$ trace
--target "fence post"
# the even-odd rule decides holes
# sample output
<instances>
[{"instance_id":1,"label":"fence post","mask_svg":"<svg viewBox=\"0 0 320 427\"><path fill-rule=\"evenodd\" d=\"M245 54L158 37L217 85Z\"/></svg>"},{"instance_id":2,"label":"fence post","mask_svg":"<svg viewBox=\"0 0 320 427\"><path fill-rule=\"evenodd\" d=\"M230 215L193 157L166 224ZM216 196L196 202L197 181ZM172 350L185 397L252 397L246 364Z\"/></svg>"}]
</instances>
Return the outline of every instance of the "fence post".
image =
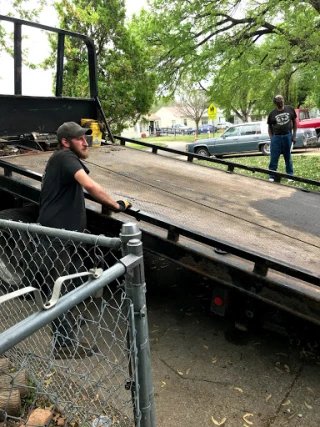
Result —
<instances>
[{"instance_id":1,"label":"fence post","mask_svg":"<svg viewBox=\"0 0 320 427\"><path fill-rule=\"evenodd\" d=\"M131 386L132 401L134 402L135 426L140 427L141 416L139 394L138 360L138 355L136 337L134 309L132 301L132 286L130 277L130 274L126 273L124 282L125 292L127 296L126 303L126 309L130 314L131 335L128 329L126 340L127 338L127 346L129 353L130 351L131 358L129 366L129 373L131 381L134 381L135 387ZM124 258L128 253L127 245L130 239L141 239L142 234L137 224L128 222L122 225L120 236L122 255Z\"/></svg>"},{"instance_id":2,"label":"fence post","mask_svg":"<svg viewBox=\"0 0 320 427\"><path fill-rule=\"evenodd\" d=\"M139 263L130 274L126 275L126 288L130 294L133 303L135 316L136 336L138 355L138 378L139 382L138 389L141 414L141 427L156 427L154 400L154 392L152 380L151 360L146 303L146 288L143 262ZM123 248L124 254L132 254L142 258L143 254L143 248L141 240L141 232L136 224L132 223L128 223L123 225L120 236L121 240L124 244Z\"/></svg>"}]
</instances>

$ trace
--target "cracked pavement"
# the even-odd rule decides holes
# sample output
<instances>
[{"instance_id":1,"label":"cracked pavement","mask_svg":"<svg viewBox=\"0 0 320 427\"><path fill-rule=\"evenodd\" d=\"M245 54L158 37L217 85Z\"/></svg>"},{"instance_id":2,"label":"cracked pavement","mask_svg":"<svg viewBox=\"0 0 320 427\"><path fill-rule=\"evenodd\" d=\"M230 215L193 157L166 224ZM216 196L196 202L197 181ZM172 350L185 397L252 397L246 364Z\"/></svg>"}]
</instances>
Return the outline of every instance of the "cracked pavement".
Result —
<instances>
[{"instance_id":1,"label":"cracked pavement","mask_svg":"<svg viewBox=\"0 0 320 427\"><path fill-rule=\"evenodd\" d=\"M230 321L211 315L206 308L210 302L205 297L192 276L177 267L171 276L169 267L168 274L161 278L162 283L156 283L160 277L146 272L148 289L147 296L149 328L155 396L157 427L186 427L223 425L227 427L318 427L320 423L320 357L315 355L315 348L309 348L273 332L262 331L238 336L230 328ZM153 274L158 271L154 266Z\"/></svg>"}]
</instances>

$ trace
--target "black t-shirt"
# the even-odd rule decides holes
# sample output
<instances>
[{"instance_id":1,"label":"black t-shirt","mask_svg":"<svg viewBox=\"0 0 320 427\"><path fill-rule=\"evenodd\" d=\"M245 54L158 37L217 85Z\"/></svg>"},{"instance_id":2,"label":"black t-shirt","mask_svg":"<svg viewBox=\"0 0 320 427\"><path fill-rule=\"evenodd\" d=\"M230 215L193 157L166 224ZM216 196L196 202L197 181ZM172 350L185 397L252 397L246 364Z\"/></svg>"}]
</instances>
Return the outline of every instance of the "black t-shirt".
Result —
<instances>
[{"instance_id":1,"label":"black t-shirt","mask_svg":"<svg viewBox=\"0 0 320 427\"><path fill-rule=\"evenodd\" d=\"M292 131L292 123L296 118L297 116L295 111L292 107L288 105L289 106L284 106L283 110L279 111L275 109L269 113L267 124L272 127L273 134L286 134Z\"/></svg>"},{"instance_id":2,"label":"black t-shirt","mask_svg":"<svg viewBox=\"0 0 320 427\"><path fill-rule=\"evenodd\" d=\"M45 226L83 232L86 227L86 214L83 190L82 186L75 180L74 176L77 171L83 169L88 173L90 172L79 159L76 154L69 150L57 150L50 158L47 164L42 182L42 187L40 197L39 223Z\"/></svg>"}]
</instances>

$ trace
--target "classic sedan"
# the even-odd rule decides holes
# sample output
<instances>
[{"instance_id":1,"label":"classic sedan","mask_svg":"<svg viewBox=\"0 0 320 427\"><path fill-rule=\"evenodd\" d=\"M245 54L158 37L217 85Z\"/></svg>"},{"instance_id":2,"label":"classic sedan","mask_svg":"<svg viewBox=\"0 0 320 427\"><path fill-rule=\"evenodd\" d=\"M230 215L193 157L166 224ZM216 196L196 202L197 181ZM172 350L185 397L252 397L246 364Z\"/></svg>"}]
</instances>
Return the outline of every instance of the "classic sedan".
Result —
<instances>
[{"instance_id":1,"label":"classic sedan","mask_svg":"<svg viewBox=\"0 0 320 427\"><path fill-rule=\"evenodd\" d=\"M254 152L259 151L266 155L270 155L270 140L267 129L267 124L264 122L251 122L232 126L225 131L220 137L214 138L203 139L193 143L186 145L186 151L204 156L209 156L213 155L218 158L228 154L247 152ZM317 145L317 137L315 129L308 128L304 129L299 128L297 131L297 141L293 148L300 148Z\"/></svg>"}]
</instances>

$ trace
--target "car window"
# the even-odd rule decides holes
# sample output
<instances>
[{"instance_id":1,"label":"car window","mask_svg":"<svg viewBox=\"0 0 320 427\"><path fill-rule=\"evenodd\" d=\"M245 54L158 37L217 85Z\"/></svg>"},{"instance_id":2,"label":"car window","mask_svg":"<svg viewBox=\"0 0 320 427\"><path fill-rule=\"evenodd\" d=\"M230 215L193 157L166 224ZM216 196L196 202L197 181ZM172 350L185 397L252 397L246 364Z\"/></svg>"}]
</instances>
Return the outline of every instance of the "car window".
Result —
<instances>
[{"instance_id":1,"label":"car window","mask_svg":"<svg viewBox=\"0 0 320 427\"><path fill-rule=\"evenodd\" d=\"M299 111L299 119L302 120L309 119L309 113L307 111L301 110L303 111Z\"/></svg>"},{"instance_id":2,"label":"car window","mask_svg":"<svg viewBox=\"0 0 320 427\"><path fill-rule=\"evenodd\" d=\"M239 127L232 127L228 129L224 132L223 136L224 135L225 137L236 136L240 135L240 132Z\"/></svg>"},{"instance_id":3,"label":"car window","mask_svg":"<svg viewBox=\"0 0 320 427\"><path fill-rule=\"evenodd\" d=\"M258 124L252 124L248 125L242 126L241 131L241 135L255 135L256 133L260 133L261 135L261 126Z\"/></svg>"}]
</instances>

